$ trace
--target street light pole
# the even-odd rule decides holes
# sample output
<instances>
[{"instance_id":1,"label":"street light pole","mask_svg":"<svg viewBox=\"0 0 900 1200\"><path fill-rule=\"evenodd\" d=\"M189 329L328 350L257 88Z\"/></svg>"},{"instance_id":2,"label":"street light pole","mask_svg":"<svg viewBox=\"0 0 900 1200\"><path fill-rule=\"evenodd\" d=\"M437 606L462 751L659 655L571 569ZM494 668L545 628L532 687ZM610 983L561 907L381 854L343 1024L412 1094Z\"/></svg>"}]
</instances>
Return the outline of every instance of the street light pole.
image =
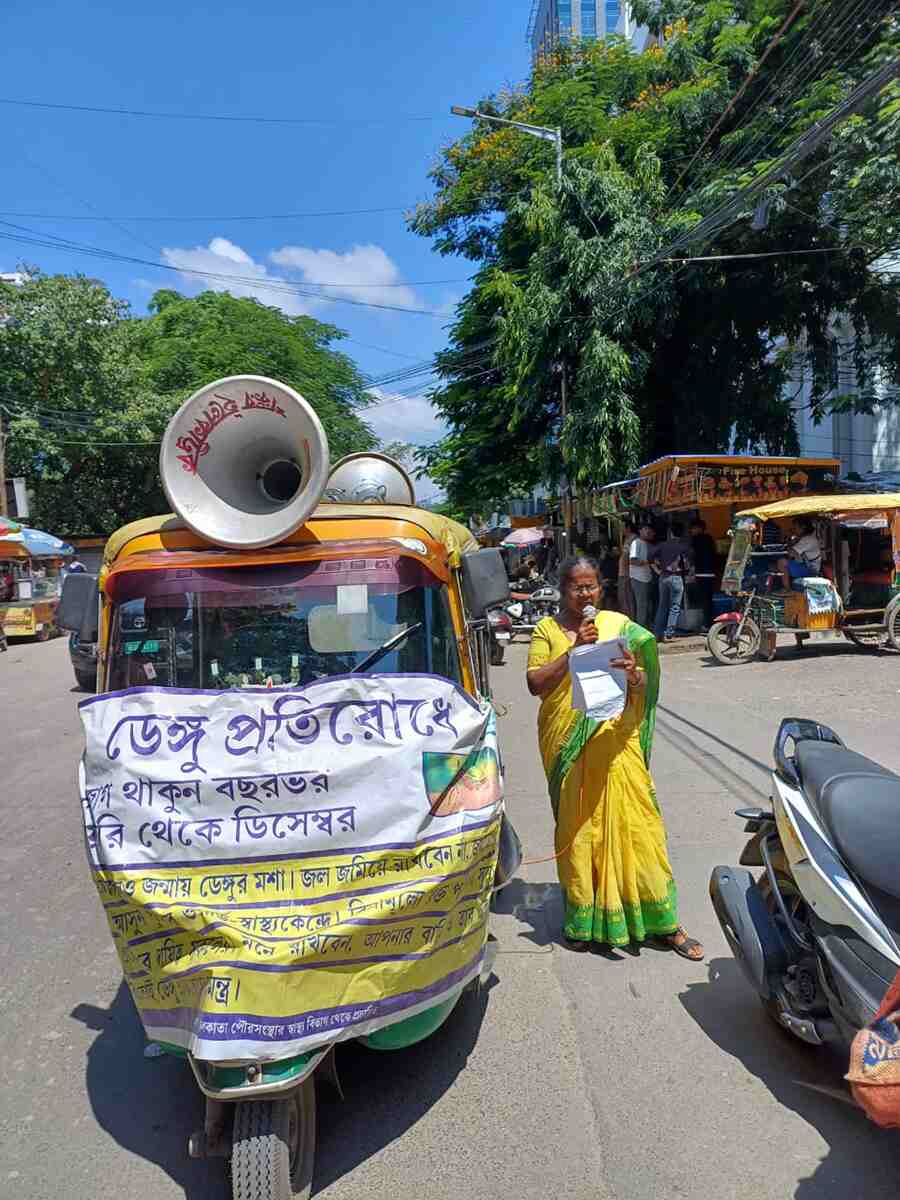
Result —
<instances>
[{"instance_id":1,"label":"street light pole","mask_svg":"<svg viewBox=\"0 0 900 1200\"><path fill-rule=\"evenodd\" d=\"M562 132L560 127L545 127L512 121L489 114L476 109L459 106L452 106L450 111L452 115L481 120L517 129L541 140L552 142L555 146L556 158L556 170L557 186L561 188L562 184L563 157Z\"/></svg>"},{"instance_id":2,"label":"street light pole","mask_svg":"<svg viewBox=\"0 0 900 1200\"><path fill-rule=\"evenodd\" d=\"M556 181L558 189L561 193L563 180L563 151L562 132L560 127L544 127L509 120L492 115L475 108L459 106L452 106L450 111L452 115L489 122L499 125L513 128L544 141L553 142L555 149ZM565 370L561 365L561 417L564 422L567 415L567 398ZM568 487L564 484L564 505Z\"/></svg>"}]
</instances>

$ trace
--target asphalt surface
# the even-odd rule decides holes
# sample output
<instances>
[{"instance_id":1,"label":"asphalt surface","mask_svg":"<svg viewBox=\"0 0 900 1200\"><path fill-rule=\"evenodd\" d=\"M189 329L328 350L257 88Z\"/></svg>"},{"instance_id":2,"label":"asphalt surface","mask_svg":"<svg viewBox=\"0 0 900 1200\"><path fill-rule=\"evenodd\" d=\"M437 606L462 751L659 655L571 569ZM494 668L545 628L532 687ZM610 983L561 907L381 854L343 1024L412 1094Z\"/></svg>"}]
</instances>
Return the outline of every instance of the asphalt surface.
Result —
<instances>
[{"instance_id":1,"label":"asphalt surface","mask_svg":"<svg viewBox=\"0 0 900 1200\"><path fill-rule=\"evenodd\" d=\"M728 955L707 897L710 867L736 861L745 838L731 809L766 796L770 746L781 715L811 716L835 726L849 744L900 771L897 726L900 656L867 656L841 645L780 652L777 662L721 669L698 652L667 656L653 765L686 925L708 948L703 965L647 948L638 954L571 954L559 942L561 909L553 861L532 865L499 896L491 927L501 946L491 985L481 999L467 996L438 1035L411 1050L388 1056L344 1046L338 1059L345 1100L322 1090L315 1194L328 1200L462 1200L486 1195L534 1200L549 1196L596 1200L698 1197L722 1200L888 1200L900 1184L900 1134L878 1131L847 1101L841 1055L796 1044L769 1023ZM0 898L7 915L0 945L0 1059L5 1075L0 1104L0 1198L61 1200L221 1200L228 1195L222 1163L193 1163L186 1155L187 1135L203 1121L199 1096L186 1065L166 1058L144 1058L144 1041L84 861L75 774L81 743L74 684L63 639L48 644L18 643L0 661L3 837L0 841ZM494 676L507 766L508 807L531 859L552 853L552 827L534 731L536 705L523 688L525 646L516 645Z\"/></svg>"}]
</instances>

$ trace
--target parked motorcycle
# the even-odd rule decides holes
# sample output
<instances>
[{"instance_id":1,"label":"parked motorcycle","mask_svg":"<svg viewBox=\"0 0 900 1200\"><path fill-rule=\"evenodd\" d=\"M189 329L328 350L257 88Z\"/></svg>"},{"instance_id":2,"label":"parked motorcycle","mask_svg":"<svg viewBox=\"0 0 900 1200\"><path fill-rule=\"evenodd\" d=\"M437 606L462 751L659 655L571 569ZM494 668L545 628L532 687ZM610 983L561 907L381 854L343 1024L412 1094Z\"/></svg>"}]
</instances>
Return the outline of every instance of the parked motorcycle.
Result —
<instances>
[{"instance_id":1,"label":"parked motorcycle","mask_svg":"<svg viewBox=\"0 0 900 1200\"><path fill-rule=\"evenodd\" d=\"M488 611L487 616L490 638L490 665L498 666L503 664L506 646L510 643L513 633L513 623L509 613L502 608L496 608Z\"/></svg>"},{"instance_id":2,"label":"parked motorcycle","mask_svg":"<svg viewBox=\"0 0 900 1200\"><path fill-rule=\"evenodd\" d=\"M511 620L514 633L531 632L539 621L545 617L554 615L558 612L561 598L559 591L554 586L543 584L530 593L511 591L510 602L504 607Z\"/></svg>"},{"instance_id":3,"label":"parked motorcycle","mask_svg":"<svg viewBox=\"0 0 900 1200\"><path fill-rule=\"evenodd\" d=\"M816 1045L830 1040L846 1044L872 1020L900 964L900 776L848 748L832 730L813 721L791 718L782 721L775 741L772 807L737 810L752 835L740 858L741 867L716 866L710 880L711 899L732 953L773 1019L803 1041ZM764 868L756 879L748 868Z\"/></svg>"}]
</instances>

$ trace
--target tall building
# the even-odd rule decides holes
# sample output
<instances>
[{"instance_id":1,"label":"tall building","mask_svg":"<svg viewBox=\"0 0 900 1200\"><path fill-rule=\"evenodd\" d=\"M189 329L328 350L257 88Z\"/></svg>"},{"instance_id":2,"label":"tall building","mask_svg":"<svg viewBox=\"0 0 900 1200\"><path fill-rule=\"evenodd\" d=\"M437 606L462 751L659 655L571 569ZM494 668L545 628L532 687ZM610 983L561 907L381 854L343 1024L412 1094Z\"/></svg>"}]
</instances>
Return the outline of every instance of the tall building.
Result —
<instances>
[{"instance_id":1,"label":"tall building","mask_svg":"<svg viewBox=\"0 0 900 1200\"><path fill-rule=\"evenodd\" d=\"M626 32L623 27L627 20L625 0L533 0L532 8L528 31L533 57L538 57L560 43L570 39L589 38L600 38L616 32Z\"/></svg>"}]
</instances>

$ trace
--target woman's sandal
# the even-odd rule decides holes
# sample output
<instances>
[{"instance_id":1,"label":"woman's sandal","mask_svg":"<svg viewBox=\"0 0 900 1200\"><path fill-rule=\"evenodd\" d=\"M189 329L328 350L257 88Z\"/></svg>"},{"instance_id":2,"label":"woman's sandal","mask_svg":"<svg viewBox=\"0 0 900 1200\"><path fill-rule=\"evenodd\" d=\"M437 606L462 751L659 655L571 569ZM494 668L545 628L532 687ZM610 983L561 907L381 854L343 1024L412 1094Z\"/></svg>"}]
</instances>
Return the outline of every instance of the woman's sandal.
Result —
<instances>
[{"instance_id":1,"label":"woman's sandal","mask_svg":"<svg viewBox=\"0 0 900 1200\"><path fill-rule=\"evenodd\" d=\"M699 962L703 960L705 954L702 944L687 935L683 927L679 926L674 933L667 935L660 935L658 940L670 948L676 953L690 961ZM682 940L674 941L680 934ZM699 950L700 954L692 953Z\"/></svg>"},{"instance_id":2,"label":"woman's sandal","mask_svg":"<svg viewBox=\"0 0 900 1200\"><path fill-rule=\"evenodd\" d=\"M563 935L563 942L566 948L574 952L583 953L589 950L591 943L587 941L571 939Z\"/></svg>"}]
</instances>

